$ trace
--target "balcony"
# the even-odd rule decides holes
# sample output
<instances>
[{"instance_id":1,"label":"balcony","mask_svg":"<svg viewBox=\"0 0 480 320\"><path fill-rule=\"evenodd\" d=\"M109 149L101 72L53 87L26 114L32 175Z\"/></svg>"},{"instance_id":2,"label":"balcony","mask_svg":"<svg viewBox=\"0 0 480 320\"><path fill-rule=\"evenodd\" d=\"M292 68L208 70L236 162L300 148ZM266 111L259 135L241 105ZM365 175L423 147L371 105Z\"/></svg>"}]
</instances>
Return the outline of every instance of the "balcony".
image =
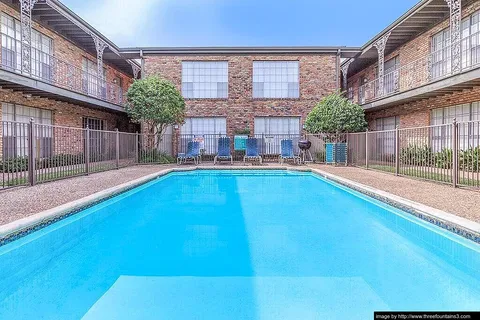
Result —
<instances>
[{"instance_id":1,"label":"balcony","mask_svg":"<svg viewBox=\"0 0 480 320\"><path fill-rule=\"evenodd\" d=\"M123 111L124 97L122 88L116 84L110 83L99 77L94 73L87 72L78 67L49 54L32 47L31 50L31 72L27 73L22 71L21 55L21 44L20 39L14 38L2 33L1 60L0 69L0 83L2 88L15 90L30 94L89 106L104 107L118 111Z\"/></svg>"},{"instance_id":2,"label":"balcony","mask_svg":"<svg viewBox=\"0 0 480 320\"><path fill-rule=\"evenodd\" d=\"M363 105L364 109L370 109L384 107L394 104L403 103L455 92L474 87L476 84L476 79L480 78L480 54L480 32L461 39L461 68L459 72L453 72L452 67L452 46L448 43L443 44L436 50L407 64L399 66L396 70L387 73L382 77L366 83L359 87L358 96L358 103Z\"/></svg>"}]
</instances>

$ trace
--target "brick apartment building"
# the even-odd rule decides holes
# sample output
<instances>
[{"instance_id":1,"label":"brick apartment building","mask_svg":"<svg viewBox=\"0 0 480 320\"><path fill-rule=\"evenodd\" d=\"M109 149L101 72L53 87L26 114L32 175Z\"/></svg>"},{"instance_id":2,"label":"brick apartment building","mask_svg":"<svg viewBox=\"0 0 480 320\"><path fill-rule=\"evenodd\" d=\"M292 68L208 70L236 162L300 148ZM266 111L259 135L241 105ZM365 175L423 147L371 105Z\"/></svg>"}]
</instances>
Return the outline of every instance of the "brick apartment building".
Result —
<instances>
[{"instance_id":1,"label":"brick apartment building","mask_svg":"<svg viewBox=\"0 0 480 320\"><path fill-rule=\"evenodd\" d=\"M343 88L349 97L365 109L371 130L378 130L448 123L455 118L459 121L480 120L480 29L480 1L464 0L423 0L360 48L332 47L124 48L120 49L57 0L0 0L2 45L0 72L1 120L27 122L32 116L37 123L111 130L117 128L124 131L137 129L130 124L123 105L125 92L135 77L156 74L172 81L183 94L187 102L187 120L174 132L185 134L234 134L248 129L253 134L300 134L306 117L315 104L328 94ZM6 131L1 142L10 139ZM24 8L21 13L20 2Z\"/></svg>"},{"instance_id":2,"label":"brick apartment building","mask_svg":"<svg viewBox=\"0 0 480 320\"><path fill-rule=\"evenodd\" d=\"M351 99L365 108L370 130L384 130L393 129L397 126L402 128L452 123L454 118L460 122L480 120L480 88L478 80L480 76L480 1L458 0L447 1L443 0L425 0L420 2L363 46L360 53L355 57L342 63L343 79L343 88Z\"/></svg>"},{"instance_id":3,"label":"brick apartment building","mask_svg":"<svg viewBox=\"0 0 480 320\"><path fill-rule=\"evenodd\" d=\"M0 68L0 117L4 124L0 128L1 142L5 157L24 156L24 147L20 146L25 133L8 125L7 121L29 122L32 117L37 124L77 127L81 128L88 125L91 129L110 130L117 128L124 131L132 129L123 106L124 93L141 67L135 61L124 59L119 53L119 48L58 1L54 0L41 0L35 1L1 0L0 6L1 61Z\"/></svg>"},{"instance_id":4,"label":"brick apartment building","mask_svg":"<svg viewBox=\"0 0 480 320\"><path fill-rule=\"evenodd\" d=\"M300 134L306 117L315 104L325 96L340 89L340 59L350 57L359 52L358 48L332 47L257 47L243 48L230 47L228 48L158 48L122 49L122 55L129 58L143 58L143 74L148 75L155 74L172 81L185 97L187 105L187 118L184 125L179 128L180 134L225 134L232 135L247 128L253 134Z\"/></svg>"}]
</instances>

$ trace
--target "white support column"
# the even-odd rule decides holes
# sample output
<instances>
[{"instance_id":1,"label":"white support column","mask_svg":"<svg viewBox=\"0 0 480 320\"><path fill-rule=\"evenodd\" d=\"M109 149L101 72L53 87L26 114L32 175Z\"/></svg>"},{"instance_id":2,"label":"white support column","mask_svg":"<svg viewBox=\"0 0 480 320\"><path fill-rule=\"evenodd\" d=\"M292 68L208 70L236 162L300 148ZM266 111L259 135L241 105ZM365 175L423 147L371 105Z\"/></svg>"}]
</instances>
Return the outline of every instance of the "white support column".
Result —
<instances>
[{"instance_id":1,"label":"white support column","mask_svg":"<svg viewBox=\"0 0 480 320\"><path fill-rule=\"evenodd\" d=\"M346 92L348 89L348 69L350 65L353 61L353 59L350 59L344 63L341 67L342 74L343 78L343 88Z\"/></svg>"},{"instance_id":2,"label":"white support column","mask_svg":"<svg viewBox=\"0 0 480 320\"><path fill-rule=\"evenodd\" d=\"M31 74L31 47L32 21L31 23L32 10L35 4L39 0L20 0L21 14L21 71L27 74Z\"/></svg>"},{"instance_id":3,"label":"white support column","mask_svg":"<svg viewBox=\"0 0 480 320\"><path fill-rule=\"evenodd\" d=\"M384 93L384 60L385 48L389 37L391 33L392 32L388 32L375 43L373 45L377 48L378 56L378 91L377 95L381 97Z\"/></svg>"},{"instance_id":4,"label":"white support column","mask_svg":"<svg viewBox=\"0 0 480 320\"><path fill-rule=\"evenodd\" d=\"M462 68L461 57L461 0L445 0L447 4L450 9L450 35L451 39L450 43L451 47L451 57L452 61L451 65L452 75L460 72Z\"/></svg>"},{"instance_id":5,"label":"white support column","mask_svg":"<svg viewBox=\"0 0 480 320\"><path fill-rule=\"evenodd\" d=\"M97 92L98 98L104 98L108 96L107 87L105 80L103 76L103 54L106 47L107 49L108 44L95 34L92 31L90 34L92 37L95 44L96 49L97 53L97 79L100 81L97 85Z\"/></svg>"},{"instance_id":6,"label":"white support column","mask_svg":"<svg viewBox=\"0 0 480 320\"><path fill-rule=\"evenodd\" d=\"M131 65L133 73L134 79L139 79L139 74L140 76L141 69L138 65L133 62L129 60L126 61Z\"/></svg>"},{"instance_id":7,"label":"white support column","mask_svg":"<svg viewBox=\"0 0 480 320\"><path fill-rule=\"evenodd\" d=\"M95 44L96 49L97 53L97 77L103 80L103 55L104 51L108 46L108 44L96 35L92 33L91 35Z\"/></svg>"}]
</instances>

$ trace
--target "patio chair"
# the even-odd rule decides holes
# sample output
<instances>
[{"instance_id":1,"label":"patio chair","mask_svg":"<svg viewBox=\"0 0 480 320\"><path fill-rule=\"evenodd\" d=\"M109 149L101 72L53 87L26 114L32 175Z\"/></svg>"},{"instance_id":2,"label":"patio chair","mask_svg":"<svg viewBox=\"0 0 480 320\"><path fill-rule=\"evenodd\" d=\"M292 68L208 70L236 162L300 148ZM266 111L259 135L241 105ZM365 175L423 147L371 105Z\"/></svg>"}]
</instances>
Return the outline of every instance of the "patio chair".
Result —
<instances>
[{"instance_id":1,"label":"patio chair","mask_svg":"<svg viewBox=\"0 0 480 320\"><path fill-rule=\"evenodd\" d=\"M200 161L200 144L199 142L190 141L187 145L187 152L185 153L179 153L177 157L177 164L185 163L186 163L187 160L192 160L197 165Z\"/></svg>"},{"instance_id":2,"label":"patio chair","mask_svg":"<svg viewBox=\"0 0 480 320\"><path fill-rule=\"evenodd\" d=\"M228 137L222 137L218 139L218 152L216 156L214 158L214 165L218 162L225 160L226 161L230 161L233 166L233 158L230 151L230 138Z\"/></svg>"},{"instance_id":3,"label":"patio chair","mask_svg":"<svg viewBox=\"0 0 480 320\"><path fill-rule=\"evenodd\" d=\"M258 160L262 165L262 158L259 154L258 150L257 139L255 138L248 138L246 141L246 152L244 158L244 165L246 165L246 161L249 160Z\"/></svg>"},{"instance_id":4,"label":"patio chair","mask_svg":"<svg viewBox=\"0 0 480 320\"><path fill-rule=\"evenodd\" d=\"M285 140L281 140L281 153L279 157L279 161L281 165L282 164L287 160L293 160L294 165L295 163L299 164L300 162L300 158L299 156L294 154L293 147L293 141L290 139L283 139Z\"/></svg>"}]
</instances>

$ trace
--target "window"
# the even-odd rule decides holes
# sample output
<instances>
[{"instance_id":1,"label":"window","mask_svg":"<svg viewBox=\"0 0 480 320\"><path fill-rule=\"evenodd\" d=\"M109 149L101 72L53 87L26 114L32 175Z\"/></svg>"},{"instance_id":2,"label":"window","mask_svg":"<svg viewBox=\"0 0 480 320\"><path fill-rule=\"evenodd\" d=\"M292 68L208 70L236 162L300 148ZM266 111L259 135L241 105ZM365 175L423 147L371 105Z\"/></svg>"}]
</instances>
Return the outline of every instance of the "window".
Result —
<instances>
[{"instance_id":1,"label":"window","mask_svg":"<svg viewBox=\"0 0 480 320\"><path fill-rule=\"evenodd\" d=\"M119 103L122 102L123 98L123 82L121 77L119 76L115 76L112 83L113 83L114 86L113 87L110 91L111 97L110 95L110 100L113 101L118 101Z\"/></svg>"},{"instance_id":2,"label":"window","mask_svg":"<svg viewBox=\"0 0 480 320\"><path fill-rule=\"evenodd\" d=\"M255 61L253 64L253 98L299 98L299 61Z\"/></svg>"},{"instance_id":3,"label":"window","mask_svg":"<svg viewBox=\"0 0 480 320\"><path fill-rule=\"evenodd\" d=\"M349 87L348 86L347 92L347 96L348 100L353 101L354 97L354 93L353 86Z\"/></svg>"},{"instance_id":4,"label":"window","mask_svg":"<svg viewBox=\"0 0 480 320\"><path fill-rule=\"evenodd\" d=\"M2 13L1 18L1 26L2 48L2 67L8 68L19 71L21 70L21 29L20 22L12 17Z\"/></svg>"},{"instance_id":5,"label":"window","mask_svg":"<svg viewBox=\"0 0 480 320\"><path fill-rule=\"evenodd\" d=\"M53 43L52 39L42 34L35 30L32 30L32 66L31 64L32 72L32 76L38 77L44 80L51 81L52 79L52 65Z\"/></svg>"},{"instance_id":6,"label":"window","mask_svg":"<svg viewBox=\"0 0 480 320\"><path fill-rule=\"evenodd\" d=\"M480 35L479 31L480 23L480 12L476 12L468 17L462 20L461 30L462 43L461 41L462 55L462 68L464 68L480 63Z\"/></svg>"},{"instance_id":7,"label":"window","mask_svg":"<svg viewBox=\"0 0 480 320\"><path fill-rule=\"evenodd\" d=\"M215 61L211 62L201 61L184 61L182 64L182 93L185 99L189 99L204 98L208 99L217 98L228 98L228 62L224 61Z\"/></svg>"},{"instance_id":8,"label":"window","mask_svg":"<svg viewBox=\"0 0 480 320\"><path fill-rule=\"evenodd\" d=\"M83 128L87 128L94 130L104 130L104 121L100 119L85 117L82 120L83 124Z\"/></svg>"},{"instance_id":9,"label":"window","mask_svg":"<svg viewBox=\"0 0 480 320\"><path fill-rule=\"evenodd\" d=\"M37 141L36 146L40 146L36 154L39 157L46 157L52 154L52 128L47 125L52 125L52 111L7 103L2 103L2 121L11 121L23 123L29 123L32 117L35 124L46 125L37 127L36 135ZM21 157L28 155L28 130L23 126L5 122L3 125L3 151L6 158Z\"/></svg>"},{"instance_id":10,"label":"window","mask_svg":"<svg viewBox=\"0 0 480 320\"><path fill-rule=\"evenodd\" d=\"M396 129L397 125L398 127L400 123L400 117L398 116L395 116L391 117L379 118L375 120L376 128L377 131L392 130Z\"/></svg>"},{"instance_id":11,"label":"window","mask_svg":"<svg viewBox=\"0 0 480 320\"><path fill-rule=\"evenodd\" d=\"M20 21L6 14L1 14L1 20L2 52L2 66L17 71L21 71L21 28ZM41 33L33 29L32 30L32 45L31 60L32 76L40 78L44 80L50 81L52 76L51 65L51 57L53 53L53 40Z\"/></svg>"},{"instance_id":12,"label":"window","mask_svg":"<svg viewBox=\"0 0 480 320\"><path fill-rule=\"evenodd\" d=\"M226 118L222 117L192 117L185 119L185 123L181 128L180 144L179 149L181 152L185 152L187 148L188 142L192 141L192 140L200 142L200 149L205 154L217 154L218 137L226 135Z\"/></svg>"},{"instance_id":13,"label":"window","mask_svg":"<svg viewBox=\"0 0 480 320\"><path fill-rule=\"evenodd\" d=\"M380 156L380 160L386 155L391 155L395 153L395 132L386 130L395 130L400 123L400 118L401 117L397 116L390 117L378 118L375 121L376 131L388 131L380 133L374 136L376 137L375 146L375 155Z\"/></svg>"},{"instance_id":14,"label":"window","mask_svg":"<svg viewBox=\"0 0 480 320\"><path fill-rule=\"evenodd\" d=\"M91 161L98 161L102 159L107 154L107 150L108 142L107 138L108 133L104 132L105 126L104 121L100 119L87 117L83 117L82 122L83 128L87 128L91 129L89 136L89 152Z\"/></svg>"},{"instance_id":15,"label":"window","mask_svg":"<svg viewBox=\"0 0 480 320\"><path fill-rule=\"evenodd\" d=\"M263 134L286 135L300 135L300 117L255 117L254 122L255 134Z\"/></svg>"},{"instance_id":16,"label":"window","mask_svg":"<svg viewBox=\"0 0 480 320\"><path fill-rule=\"evenodd\" d=\"M226 118L222 117L192 117L185 119L185 124L181 128L181 134L201 135L206 134L226 134Z\"/></svg>"},{"instance_id":17,"label":"window","mask_svg":"<svg viewBox=\"0 0 480 320\"><path fill-rule=\"evenodd\" d=\"M254 130L260 153L264 155L278 155L281 151L281 140L286 139L290 139L293 141L294 153L299 154L298 143L300 136L300 117L255 117L254 122Z\"/></svg>"},{"instance_id":18,"label":"window","mask_svg":"<svg viewBox=\"0 0 480 320\"><path fill-rule=\"evenodd\" d=\"M431 113L431 124L439 126L433 128L432 139L432 148L438 151L444 148L451 148L451 128L446 126L440 126L453 123L454 118L458 122L464 122L480 120L480 102L474 102L470 104L465 104L443 108L433 109ZM467 149L467 143L474 141L476 147L480 139L477 125L472 124L468 126L468 130L460 130L459 135L459 142L460 140L459 149Z\"/></svg>"},{"instance_id":19,"label":"window","mask_svg":"<svg viewBox=\"0 0 480 320\"><path fill-rule=\"evenodd\" d=\"M367 80L365 76L363 74L360 78L359 82L358 95L358 102L360 103L364 103L365 101L365 88L364 86L367 82Z\"/></svg>"},{"instance_id":20,"label":"window","mask_svg":"<svg viewBox=\"0 0 480 320\"><path fill-rule=\"evenodd\" d=\"M82 79L82 84L83 92L93 96L98 97L106 98L106 91L105 82L100 79L97 74L98 70L97 69L97 63L94 62L84 57L82 60L82 70L83 74ZM103 79L106 79L106 68L103 68Z\"/></svg>"},{"instance_id":21,"label":"window","mask_svg":"<svg viewBox=\"0 0 480 320\"><path fill-rule=\"evenodd\" d=\"M451 69L451 58L450 35L450 29L448 28L432 36L431 47L431 59L432 63L431 74L432 80L446 75L450 73Z\"/></svg>"},{"instance_id":22,"label":"window","mask_svg":"<svg viewBox=\"0 0 480 320\"><path fill-rule=\"evenodd\" d=\"M399 76L397 71L399 67L399 56L395 56L395 57L390 59L385 62L384 67L384 93L387 94L395 92L398 88L398 76Z\"/></svg>"},{"instance_id":23,"label":"window","mask_svg":"<svg viewBox=\"0 0 480 320\"><path fill-rule=\"evenodd\" d=\"M480 63L480 12L475 12L461 21L461 60L462 68L467 68L473 65ZM431 77L434 79L447 75L451 72L451 48L450 29L448 28L432 36L431 49L432 57L432 64Z\"/></svg>"}]
</instances>

